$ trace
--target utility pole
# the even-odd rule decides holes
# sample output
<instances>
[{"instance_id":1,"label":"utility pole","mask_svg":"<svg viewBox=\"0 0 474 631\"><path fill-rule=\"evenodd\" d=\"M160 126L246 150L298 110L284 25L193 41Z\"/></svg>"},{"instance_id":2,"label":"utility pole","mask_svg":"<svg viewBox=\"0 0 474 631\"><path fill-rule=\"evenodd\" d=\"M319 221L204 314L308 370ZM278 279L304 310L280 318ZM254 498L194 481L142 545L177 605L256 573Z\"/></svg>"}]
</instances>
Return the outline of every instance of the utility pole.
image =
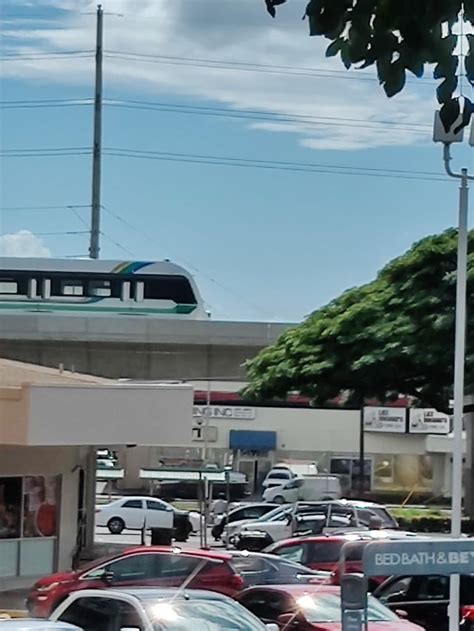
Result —
<instances>
[{"instance_id":1,"label":"utility pole","mask_svg":"<svg viewBox=\"0 0 474 631\"><path fill-rule=\"evenodd\" d=\"M101 190L101 171L102 149L102 117L103 95L103 12L102 5L98 5L97 10L96 58L95 73L94 116L93 156L92 171L91 225L90 235L89 258L98 260L100 247L99 243L100 237Z\"/></svg>"}]
</instances>

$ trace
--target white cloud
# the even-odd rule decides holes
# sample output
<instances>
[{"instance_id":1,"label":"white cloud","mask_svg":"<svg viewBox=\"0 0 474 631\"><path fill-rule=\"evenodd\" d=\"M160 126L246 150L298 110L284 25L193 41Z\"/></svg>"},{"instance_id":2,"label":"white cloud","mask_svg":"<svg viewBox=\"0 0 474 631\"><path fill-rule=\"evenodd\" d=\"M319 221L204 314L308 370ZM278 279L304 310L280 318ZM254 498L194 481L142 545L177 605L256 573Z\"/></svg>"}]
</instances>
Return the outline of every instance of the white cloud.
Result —
<instances>
[{"instance_id":1,"label":"white cloud","mask_svg":"<svg viewBox=\"0 0 474 631\"><path fill-rule=\"evenodd\" d=\"M43 240L28 230L21 230L15 233L0 235L0 255L15 257L51 257L51 250L44 244Z\"/></svg>"},{"instance_id":2,"label":"white cloud","mask_svg":"<svg viewBox=\"0 0 474 631\"><path fill-rule=\"evenodd\" d=\"M105 88L121 86L139 92L147 91L156 97L161 93L205 99L234 107L270 112L326 118L325 123L258 123L252 127L267 132L294 133L301 145L311 148L349 150L382 146L407 145L430 139L430 129L425 135L410 130L411 125L431 125L434 100L434 84L409 83L406 93L392 100L386 98L377 82L365 73L345 72L338 59L325 59L324 52L327 42L307 36L307 25L300 23L305 3L295 0L282 8L274 21L264 11L263 2L256 0L141 0L103 0L105 29L104 50L161 55L161 63L138 60L105 58ZM37 6L57 7L63 28L4 29L3 36L7 50L32 51L91 50L94 45L94 22L95 0L37 0ZM51 59L27 60L3 64L3 73L8 76L92 85L93 59ZM233 70L186 65L163 56L207 60L215 60L322 69L310 76L293 76L268 72L253 72L243 69ZM371 125L364 124L376 120L404 123L404 127ZM347 119L339 124L330 117Z\"/></svg>"}]
</instances>

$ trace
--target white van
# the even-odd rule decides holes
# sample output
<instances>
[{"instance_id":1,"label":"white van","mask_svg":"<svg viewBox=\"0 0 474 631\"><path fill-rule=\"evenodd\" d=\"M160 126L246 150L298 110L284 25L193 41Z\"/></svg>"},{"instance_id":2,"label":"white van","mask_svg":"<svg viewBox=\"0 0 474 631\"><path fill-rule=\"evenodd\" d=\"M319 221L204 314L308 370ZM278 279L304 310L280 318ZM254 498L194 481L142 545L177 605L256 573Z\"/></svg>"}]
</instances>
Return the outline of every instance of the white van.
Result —
<instances>
[{"instance_id":1,"label":"white van","mask_svg":"<svg viewBox=\"0 0 474 631\"><path fill-rule=\"evenodd\" d=\"M318 474L317 464L313 462L282 462L273 466L263 481L262 486L264 490L268 488L283 485L284 483L301 476L308 475L314 475Z\"/></svg>"},{"instance_id":2,"label":"white van","mask_svg":"<svg viewBox=\"0 0 474 631\"><path fill-rule=\"evenodd\" d=\"M288 503L293 503L299 501L315 501L340 499L342 496L342 490L340 481L337 476L327 475L316 475L314 476L305 476L294 478L279 486L273 486L264 490L263 497L263 501L283 504Z\"/></svg>"}]
</instances>

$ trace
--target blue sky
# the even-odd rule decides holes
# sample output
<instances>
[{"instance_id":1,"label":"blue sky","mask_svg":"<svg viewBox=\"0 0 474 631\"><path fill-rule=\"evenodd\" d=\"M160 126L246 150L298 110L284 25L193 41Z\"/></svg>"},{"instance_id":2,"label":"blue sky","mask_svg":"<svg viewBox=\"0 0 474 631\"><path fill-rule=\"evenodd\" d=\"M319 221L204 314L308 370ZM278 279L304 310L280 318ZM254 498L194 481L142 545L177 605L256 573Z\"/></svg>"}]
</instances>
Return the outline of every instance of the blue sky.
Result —
<instances>
[{"instance_id":1,"label":"blue sky","mask_svg":"<svg viewBox=\"0 0 474 631\"><path fill-rule=\"evenodd\" d=\"M104 96L110 100L164 103L174 112L108 106L104 107L104 146L109 148L314 164L345 168L380 169L441 174L441 149L430 141L435 89L432 80L411 81L405 94L387 101L371 74L346 73L338 60L325 60L323 40L309 38L301 18L305 2L294 0L280 10L278 20L272 21L256 0L104 0L105 28ZM456 223L457 194L456 183L329 173L235 167L104 155L101 258L173 259L192 271L215 318L297 321L347 288L371 280L382 265L427 234L438 232ZM50 54L94 48L94 3L87 0L1 0L0 19L2 24L0 101L86 99L93 93L93 60L90 56ZM0 167L0 251L5 254L86 255L88 208L65 209L90 203L90 155L3 158ZM65 107L3 108L0 112L2 150L91 147L92 107L83 104ZM262 113L263 119L181 113L184 106L214 108ZM456 163L472 166L472 156L468 147L456 147ZM23 206L44 206L48 209L10 210ZM287 115L287 120L276 120L273 111ZM257 71L243 64L260 64Z\"/></svg>"}]
</instances>

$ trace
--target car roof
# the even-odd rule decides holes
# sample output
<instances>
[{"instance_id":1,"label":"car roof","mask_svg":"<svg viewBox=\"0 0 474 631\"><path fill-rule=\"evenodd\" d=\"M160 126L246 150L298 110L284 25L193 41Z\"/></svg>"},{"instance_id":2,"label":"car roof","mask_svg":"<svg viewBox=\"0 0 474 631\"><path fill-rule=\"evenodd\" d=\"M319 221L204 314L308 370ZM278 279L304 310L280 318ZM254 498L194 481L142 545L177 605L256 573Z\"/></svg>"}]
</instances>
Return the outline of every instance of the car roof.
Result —
<instances>
[{"instance_id":1,"label":"car roof","mask_svg":"<svg viewBox=\"0 0 474 631\"><path fill-rule=\"evenodd\" d=\"M343 542L358 541L363 541L369 539L369 537L364 537L365 533L364 531L353 531L346 534L332 535L330 534L312 535L301 537L288 538L277 542L268 547L270 554L272 549L278 548L283 546L296 544L299 543Z\"/></svg>"},{"instance_id":2,"label":"car roof","mask_svg":"<svg viewBox=\"0 0 474 631\"><path fill-rule=\"evenodd\" d=\"M170 553L181 554L186 556L190 556L201 559L207 559L219 561L230 561L232 557L230 553L225 551L219 552L221 551L194 549L183 549L178 546L137 546L135 547L129 548L117 556L127 555L139 553L147 554L154 553Z\"/></svg>"},{"instance_id":3,"label":"car roof","mask_svg":"<svg viewBox=\"0 0 474 631\"><path fill-rule=\"evenodd\" d=\"M308 584L290 584L286 585L282 584L255 586L250 587L244 590L239 596L255 590L264 590L282 592L299 597L306 594L311 595L315 595L322 592L326 593L330 593L338 595L340 594L340 587L338 586L318 583L314 585L310 583Z\"/></svg>"},{"instance_id":4,"label":"car roof","mask_svg":"<svg viewBox=\"0 0 474 631\"><path fill-rule=\"evenodd\" d=\"M199 600L216 601L221 602L230 600L227 596L211 591L193 589L187 590L181 590L178 588L161 588L139 587L129 588L90 589L75 591L74 594L76 598L81 597L95 597L97 596L106 597L112 594L130 596L134 597L141 601L177 599L181 597L187 601L192 600Z\"/></svg>"}]
</instances>

